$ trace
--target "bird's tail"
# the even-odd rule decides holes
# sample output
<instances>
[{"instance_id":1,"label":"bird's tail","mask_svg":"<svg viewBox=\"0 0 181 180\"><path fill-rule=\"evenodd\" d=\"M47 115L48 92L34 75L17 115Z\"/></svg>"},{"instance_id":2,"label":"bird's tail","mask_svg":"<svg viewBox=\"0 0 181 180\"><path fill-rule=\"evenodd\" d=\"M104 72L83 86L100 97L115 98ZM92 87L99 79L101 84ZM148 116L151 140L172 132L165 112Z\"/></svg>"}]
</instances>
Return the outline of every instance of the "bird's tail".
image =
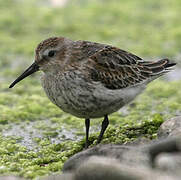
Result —
<instances>
[{"instance_id":1,"label":"bird's tail","mask_svg":"<svg viewBox=\"0 0 181 180\"><path fill-rule=\"evenodd\" d=\"M158 77L172 70L175 65L177 64L173 62L169 62L171 61L168 59L162 59L156 62L151 61L145 62L147 61L142 62L142 64L146 69L150 71L150 76L154 78L153 79Z\"/></svg>"}]
</instances>

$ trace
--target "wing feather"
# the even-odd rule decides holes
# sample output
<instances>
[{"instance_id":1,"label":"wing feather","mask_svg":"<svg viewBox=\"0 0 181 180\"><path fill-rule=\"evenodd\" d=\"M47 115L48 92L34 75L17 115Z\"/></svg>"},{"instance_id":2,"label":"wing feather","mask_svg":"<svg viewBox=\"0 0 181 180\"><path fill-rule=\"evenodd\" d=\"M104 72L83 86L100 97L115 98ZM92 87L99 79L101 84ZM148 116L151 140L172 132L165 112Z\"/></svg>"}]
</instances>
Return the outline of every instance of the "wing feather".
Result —
<instances>
[{"instance_id":1,"label":"wing feather","mask_svg":"<svg viewBox=\"0 0 181 180\"><path fill-rule=\"evenodd\" d=\"M135 55L115 47L110 46L106 46L92 55L88 57L87 67L92 81L97 81L101 82L104 86L110 89L119 89L134 86L145 81L149 81L151 79L155 79L169 70L169 68L175 65L175 63L170 63L168 59L163 59L159 61L155 62L149 61L144 61L139 57Z\"/></svg>"}]
</instances>

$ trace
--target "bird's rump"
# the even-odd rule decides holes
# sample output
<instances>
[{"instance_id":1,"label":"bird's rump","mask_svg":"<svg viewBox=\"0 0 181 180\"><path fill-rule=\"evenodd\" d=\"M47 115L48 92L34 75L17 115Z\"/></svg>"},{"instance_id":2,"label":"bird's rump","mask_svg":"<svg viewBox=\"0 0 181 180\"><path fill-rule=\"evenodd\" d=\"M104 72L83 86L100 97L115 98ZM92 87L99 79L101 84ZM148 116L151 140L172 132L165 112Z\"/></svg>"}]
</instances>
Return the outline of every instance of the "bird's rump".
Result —
<instances>
[{"instance_id":1,"label":"bird's rump","mask_svg":"<svg viewBox=\"0 0 181 180\"><path fill-rule=\"evenodd\" d=\"M107 46L90 56L89 58L87 67L89 72L90 77L93 81L97 81L102 83L106 88L111 89L119 89L134 86L141 83L148 81L148 82L152 80L169 71L171 67L175 65L175 63L169 63L171 62L167 59L163 59L155 62L153 61L145 61L139 57L135 55L120 49L111 46Z\"/></svg>"}]
</instances>

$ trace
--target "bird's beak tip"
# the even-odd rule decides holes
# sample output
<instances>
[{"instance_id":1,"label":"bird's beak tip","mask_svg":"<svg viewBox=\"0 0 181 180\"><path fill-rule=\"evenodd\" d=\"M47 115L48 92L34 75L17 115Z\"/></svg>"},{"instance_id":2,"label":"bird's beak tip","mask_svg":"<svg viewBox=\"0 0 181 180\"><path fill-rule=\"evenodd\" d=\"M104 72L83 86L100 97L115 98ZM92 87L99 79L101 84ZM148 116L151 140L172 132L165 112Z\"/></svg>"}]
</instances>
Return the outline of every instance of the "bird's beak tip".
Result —
<instances>
[{"instance_id":1,"label":"bird's beak tip","mask_svg":"<svg viewBox=\"0 0 181 180\"><path fill-rule=\"evenodd\" d=\"M14 85L18 83L18 82L22 80L28 76L39 70L39 65L38 67L37 63L34 62L31 66L24 71L14 82L13 81L9 87L10 88L14 87Z\"/></svg>"}]
</instances>

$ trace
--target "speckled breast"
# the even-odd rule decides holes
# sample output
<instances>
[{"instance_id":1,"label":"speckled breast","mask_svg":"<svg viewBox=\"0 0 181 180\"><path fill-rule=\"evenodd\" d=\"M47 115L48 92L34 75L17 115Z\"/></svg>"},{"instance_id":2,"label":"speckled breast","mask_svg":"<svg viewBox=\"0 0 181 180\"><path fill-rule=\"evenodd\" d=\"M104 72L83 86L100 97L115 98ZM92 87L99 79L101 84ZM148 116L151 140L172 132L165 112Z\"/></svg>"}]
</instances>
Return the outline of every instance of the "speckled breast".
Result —
<instances>
[{"instance_id":1,"label":"speckled breast","mask_svg":"<svg viewBox=\"0 0 181 180\"><path fill-rule=\"evenodd\" d=\"M80 118L96 118L101 117L107 114L110 114L118 110L123 106L133 99L140 92L140 89L130 90L110 90L98 83L92 83L88 82L80 76L75 76L67 75L56 77L48 75L43 75L41 81L42 81L42 85L47 95L51 101L64 111Z\"/></svg>"}]
</instances>

